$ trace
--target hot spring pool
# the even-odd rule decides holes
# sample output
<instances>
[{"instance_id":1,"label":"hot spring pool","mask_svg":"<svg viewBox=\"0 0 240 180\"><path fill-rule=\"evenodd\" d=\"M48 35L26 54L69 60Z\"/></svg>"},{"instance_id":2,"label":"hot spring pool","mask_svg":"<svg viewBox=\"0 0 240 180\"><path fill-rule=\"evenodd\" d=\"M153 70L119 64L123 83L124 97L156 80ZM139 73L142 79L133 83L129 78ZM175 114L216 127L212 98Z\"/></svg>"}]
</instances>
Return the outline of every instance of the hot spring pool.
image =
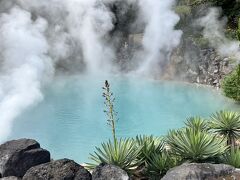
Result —
<instances>
[{"instance_id":1,"label":"hot spring pool","mask_svg":"<svg viewBox=\"0 0 240 180\"><path fill-rule=\"evenodd\" d=\"M39 141L43 147L49 149L53 159L65 157L73 159L78 162L84 162L88 161L88 154L93 151L95 146L111 137L111 131L106 122L106 118L103 112L103 105L102 88L105 78L74 77L72 78L57 80L44 90L45 99L40 103L34 107L30 108L19 117L15 121L10 139L24 137L29 138L33 138ZM186 84L148 80L119 78L115 79L108 78L116 98L116 106L119 117L117 132L118 137L133 137L139 134L145 134L162 135L166 134L169 129L181 127L184 121L187 117L197 115L206 117L217 110L233 108L237 108L232 101L226 99L216 91L209 88L198 87Z\"/></svg>"}]
</instances>

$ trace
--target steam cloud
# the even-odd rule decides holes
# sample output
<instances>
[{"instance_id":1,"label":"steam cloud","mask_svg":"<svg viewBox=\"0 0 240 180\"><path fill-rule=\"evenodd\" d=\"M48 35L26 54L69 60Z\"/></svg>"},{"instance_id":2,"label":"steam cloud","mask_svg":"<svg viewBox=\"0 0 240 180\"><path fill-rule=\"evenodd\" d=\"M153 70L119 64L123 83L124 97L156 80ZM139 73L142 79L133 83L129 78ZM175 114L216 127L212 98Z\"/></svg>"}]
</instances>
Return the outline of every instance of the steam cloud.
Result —
<instances>
[{"instance_id":1,"label":"steam cloud","mask_svg":"<svg viewBox=\"0 0 240 180\"><path fill-rule=\"evenodd\" d=\"M6 140L11 131L11 127L14 119L23 111L43 99L43 95L41 89L47 82L51 82L57 72L70 72L74 71L93 74L116 71L116 57L117 47L113 32L116 25L117 18L107 5L117 1L122 2L117 0L0 0L0 61L1 65L0 70L0 110L1 114L0 123L0 141ZM159 72L162 63L167 60L173 48L177 46L180 40L181 32L173 29L179 19L172 9L175 0L154 1L156 0L128 0L129 4L138 2L139 10L138 18L135 23L139 26L144 25L144 33L141 52L137 52L139 58L142 54L139 64L133 69L145 75Z\"/></svg>"},{"instance_id":2,"label":"steam cloud","mask_svg":"<svg viewBox=\"0 0 240 180\"><path fill-rule=\"evenodd\" d=\"M0 46L1 48L1 68L0 91L0 108L1 116L0 125L1 129L0 134L0 140L3 140L10 132L13 119L34 102L38 102L43 98L40 89L41 85L46 79L46 78L51 76L52 72L52 65L51 58L47 56L48 48L48 44L44 34L47 27L47 22L41 18L36 19L33 23L30 13L22 10L17 7L13 7L8 14L2 14L0 18L0 36L1 42Z\"/></svg>"},{"instance_id":3,"label":"steam cloud","mask_svg":"<svg viewBox=\"0 0 240 180\"><path fill-rule=\"evenodd\" d=\"M220 19L221 15L221 10L217 8L210 8L206 16L203 17L198 20L199 25L203 27L204 28L203 32L203 36L208 39L212 47L214 47L222 57L232 57L238 60L238 63L240 59L240 55L239 42L237 41L231 40L226 37L224 32L225 26L226 28L227 19L224 18Z\"/></svg>"},{"instance_id":4,"label":"steam cloud","mask_svg":"<svg viewBox=\"0 0 240 180\"><path fill-rule=\"evenodd\" d=\"M172 8L175 2L174 0L156 1L143 0L139 2L142 14L144 20L147 25L145 29L143 40L143 45L144 49L143 56L144 59L142 64L139 69L140 72L149 75L152 71L154 75L155 74L160 74L158 73L161 69L160 66L164 66L165 61L168 60L171 53L174 48L179 44L182 32L174 28L180 19L178 15L172 10Z\"/></svg>"}]
</instances>

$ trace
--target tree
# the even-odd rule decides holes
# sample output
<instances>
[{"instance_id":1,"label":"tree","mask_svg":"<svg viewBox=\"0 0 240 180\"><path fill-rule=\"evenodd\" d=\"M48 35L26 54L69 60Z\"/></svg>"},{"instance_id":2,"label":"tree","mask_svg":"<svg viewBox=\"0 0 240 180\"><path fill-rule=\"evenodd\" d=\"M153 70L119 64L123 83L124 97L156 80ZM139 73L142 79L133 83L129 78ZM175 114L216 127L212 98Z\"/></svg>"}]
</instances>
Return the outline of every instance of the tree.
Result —
<instances>
[{"instance_id":1,"label":"tree","mask_svg":"<svg viewBox=\"0 0 240 180\"><path fill-rule=\"evenodd\" d=\"M234 99L236 101L240 101L240 63L235 70L224 78L222 82L222 89L225 96L229 98Z\"/></svg>"}]
</instances>

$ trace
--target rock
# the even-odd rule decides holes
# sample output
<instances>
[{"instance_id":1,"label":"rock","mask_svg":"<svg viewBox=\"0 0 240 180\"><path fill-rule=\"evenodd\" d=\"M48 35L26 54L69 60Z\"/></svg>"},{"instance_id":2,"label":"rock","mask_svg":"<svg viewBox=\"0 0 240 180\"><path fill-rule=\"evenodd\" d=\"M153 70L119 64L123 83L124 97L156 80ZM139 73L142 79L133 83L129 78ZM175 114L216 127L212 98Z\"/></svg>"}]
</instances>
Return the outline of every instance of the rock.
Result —
<instances>
[{"instance_id":1,"label":"rock","mask_svg":"<svg viewBox=\"0 0 240 180\"><path fill-rule=\"evenodd\" d=\"M210 85L214 87L219 87L221 86L220 82L224 77L235 69L234 63L230 63L230 58L226 57L220 57L217 51L212 48L206 48L202 49L202 48L195 44L191 41L186 41L177 48L182 50L180 51L176 51L170 58L170 64L173 68L173 72L172 79L176 78L177 79L185 80L192 83L196 83ZM176 58L182 58L181 62L175 61ZM188 50L189 46L191 49ZM192 50L192 45L194 47Z\"/></svg>"},{"instance_id":2,"label":"rock","mask_svg":"<svg viewBox=\"0 0 240 180\"><path fill-rule=\"evenodd\" d=\"M234 173L235 168L229 165L221 164L216 164L204 163L200 164L196 163L191 163L189 164L182 164L182 165L169 170L166 175L161 179L164 180L210 180L230 175Z\"/></svg>"},{"instance_id":3,"label":"rock","mask_svg":"<svg viewBox=\"0 0 240 180\"><path fill-rule=\"evenodd\" d=\"M36 141L31 139L18 139L20 140L15 140L9 141L1 145L0 146L0 173L1 177L13 176L22 177L28 169L36 165L42 164L50 161L50 153L46 150L40 148L40 144Z\"/></svg>"},{"instance_id":4,"label":"rock","mask_svg":"<svg viewBox=\"0 0 240 180\"><path fill-rule=\"evenodd\" d=\"M214 70L214 74L216 74L220 72L218 71L220 70L216 69Z\"/></svg>"},{"instance_id":5,"label":"rock","mask_svg":"<svg viewBox=\"0 0 240 180\"><path fill-rule=\"evenodd\" d=\"M219 83L219 80L217 79L213 81L213 85L215 85Z\"/></svg>"},{"instance_id":6,"label":"rock","mask_svg":"<svg viewBox=\"0 0 240 180\"><path fill-rule=\"evenodd\" d=\"M118 167L113 165L105 164L101 164L95 168L92 174L92 179L95 180L128 180L130 179L128 175L125 171Z\"/></svg>"},{"instance_id":7,"label":"rock","mask_svg":"<svg viewBox=\"0 0 240 180\"><path fill-rule=\"evenodd\" d=\"M9 176L9 177L0 178L0 180L21 180L21 178L13 176Z\"/></svg>"},{"instance_id":8,"label":"rock","mask_svg":"<svg viewBox=\"0 0 240 180\"><path fill-rule=\"evenodd\" d=\"M223 66L228 66L229 64L229 58L224 58L223 61Z\"/></svg>"},{"instance_id":9,"label":"rock","mask_svg":"<svg viewBox=\"0 0 240 180\"><path fill-rule=\"evenodd\" d=\"M200 83L200 77L198 75L196 82L199 83Z\"/></svg>"},{"instance_id":10,"label":"rock","mask_svg":"<svg viewBox=\"0 0 240 180\"><path fill-rule=\"evenodd\" d=\"M114 19L114 25L115 25L112 33L114 33L119 32L124 34L135 33L141 32L142 28L138 27L130 28L128 27L132 27L133 21L134 23L137 18L138 9L137 3L130 2L126 1L117 1L111 2L113 1L104 0L105 5L108 7L113 14L115 18Z\"/></svg>"},{"instance_id":11,"label":"rock","mask_svg":"<svg viewBox=\"0 0 240 180\"><path fill-rule=\"evenodd\" d=\"M215 55L216 57L215 53L212 53L210 56L210 58L212 61L215 60Z\"/></svg>"},{"instance_id":12,"label":"rock","mask_svg":"<svg viewBox=\"0 0 240 180\"><path fill-rule=\"evenodd\" d=\"M72 160L66 159L62 159L60 160L52 161L48 163L43 164L33 167L27 171L23 178L23 180L71 180L91 180L91 174L83 167L78 164Z\"/></svg>"},{"instance_id":13,"label":"rock","mask_svg":"<svg viewBox=\"0 0 240 180\"><path fill-rule=\"evenodd\" d=\"M219 62L215 60L213 63L214 66L219 66Z\"/></svg>"}]
</instances>

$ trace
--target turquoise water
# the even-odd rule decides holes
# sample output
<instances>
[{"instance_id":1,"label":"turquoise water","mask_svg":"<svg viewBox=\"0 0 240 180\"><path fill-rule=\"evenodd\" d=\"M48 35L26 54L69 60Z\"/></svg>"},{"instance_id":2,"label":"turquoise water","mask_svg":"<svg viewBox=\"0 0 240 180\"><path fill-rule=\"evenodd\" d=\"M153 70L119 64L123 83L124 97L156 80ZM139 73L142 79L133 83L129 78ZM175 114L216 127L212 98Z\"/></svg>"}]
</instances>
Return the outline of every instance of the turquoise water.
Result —
<instances>
[{"instance_id":1,"label":"turquoise water","mask_svg":"<svg viewBox=\"0 0 240 180\"><path fill-rule=\"evenodd\" d=\"M57 79L50 85L44 89L45 99L40 103L34 107L30 108L19 117L15 121L10 139L24 137L33 138L39 141L43 147L49 149L54 159L64 157L73 159L79 162L84 162L88 161L88 154L93 151L95 146L111 137L111 131L106 122L106 118L103 112L103 107L102 87L104 83L104 78L74 77L70 78L61 78ZM169 129L181 127L184 121L187 117L197 115L207 117L216 110L237 108L233 102L224 98L216 91L209 88L198 87L194 85L148 80L133 78L129 79L125 78L110 78L110 83L116 98L116 107L118 114L117 135L120 137L133 137L139 134L145 134L162 135L166 134Z\"/></svg>"}]
</instances>

